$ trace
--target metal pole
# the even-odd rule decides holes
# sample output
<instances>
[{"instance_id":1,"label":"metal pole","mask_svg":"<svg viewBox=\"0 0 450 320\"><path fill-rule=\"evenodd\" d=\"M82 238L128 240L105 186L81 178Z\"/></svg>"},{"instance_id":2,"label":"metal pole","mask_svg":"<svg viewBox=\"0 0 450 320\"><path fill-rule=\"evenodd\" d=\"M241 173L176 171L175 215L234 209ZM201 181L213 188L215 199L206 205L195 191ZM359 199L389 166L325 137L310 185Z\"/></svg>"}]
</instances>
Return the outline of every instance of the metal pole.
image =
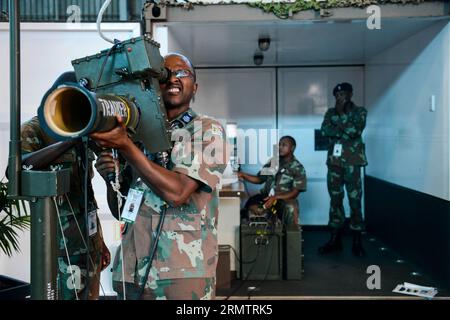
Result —
<instances>
[{"instance_id":1,"label":"metal pole","mask_svg":"<svg viewBox=\"0 0 450 320\"><path fill-rule=\"evenodd\" d=\"M21 95L20 86L20 11L19 0L9 0L9 7L10 31L10 137L9 148L8 171L8 176L9 180L8 187L8 193L9 197L16 197L20 195L21 150L20 129L20 103L21 105L20 97Z\"/></svg>"},{"instance_id":2,"label":"metal pole","mask_svg":"<svg viewBox=\"0 0 450 320\"><path fill-rule=\"evenodd\" d=\"M57 285L57 273L56 231L56 211L52 198L46 197L44 198L38 198L36 202L30 202L31 208L33 215L31 221L31 253L31 300L55 300L58 298Z\"/></svg>"},{"instance_id":3,"label":"metal pole","mask_svg":"<svg viewBox=\"0 0 450 320\"><path fill-rule=\"evenodd\" d=\"M31 225L31 298L48 300L57 298L57 289L56 277L57 273L56 254L56 240L55 208L50 194L44 198L39 198L30 204L32 213ZM8 168L8 198L22 198L21 181L21 137L20 133L21 111L21 101L20 52L20 11L19 0L9 0L9 7L10 29L10 134ZM43 183L47 179L42 179L29 184L28 188L32 188L32 192L28 192L25 196L34 197L33 193L41 192ZM34 173L38 179L38 173ZM57 185L56 180L53 185ZM59 193L67 192L63 190Z\"/></svg>"}]
</instances>

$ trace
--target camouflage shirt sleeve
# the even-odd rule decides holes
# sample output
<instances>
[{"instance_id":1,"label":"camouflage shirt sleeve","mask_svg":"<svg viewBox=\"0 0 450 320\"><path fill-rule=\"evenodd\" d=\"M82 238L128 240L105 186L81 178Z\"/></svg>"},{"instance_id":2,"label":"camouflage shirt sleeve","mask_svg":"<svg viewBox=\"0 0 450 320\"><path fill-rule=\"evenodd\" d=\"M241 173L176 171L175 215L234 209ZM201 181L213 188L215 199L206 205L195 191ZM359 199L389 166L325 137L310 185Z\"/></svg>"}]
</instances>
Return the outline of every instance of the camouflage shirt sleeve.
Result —
<instances>
[{"instance_id":1,"label":"camouflage shirt sleeve","mask_svg":"<svg viewBox=\"0 0 450 320\"><path fill-rule=\"evenodd\" d=\"M200 190L210 192L217 189L221 184L222 175L228 162L228 152L227 141L224 128L216 120L201 117L193 121L193 126L194 130L190 131L190 138L176 143L172 151L172 161L174 164L173 171L186 175L197 181L202 183Z\"/></svg>"},{"instance_id":2,"label":"camouflage shirt sleeve","mask_svg":"<svg viewBox=\"0 0 450 320\"><path fill-rule=\"evenodd\" d=\"M325 115L323 123L321 128L322 134L326 136L347 139L353 139L359 137L362 133L365 127L366 121L367 112L365 108L361 107L357 107L349 113L343 115L339 115L333 112L330 108Z\"/></svg>"},{"instance_id":3,"label":"camouflage shirt sleeve","mask_svg":"<svg viewBox=\"0 0 450 320\"><path fill-rule=\"evenodd\" d=\"M293 179L294 177L293 184L293 188L294 188L301 191L306 191L307 183L306 171L305 171L304 167L300 164L299 165L294 172Z\"/></svg>"},{"instance_id":4,"label":"camouflage shirt sleeve","mask_svg":"<svg viewBox=\"0 0 450 320\"><path fill-rule=\"evenodd\" d=\"M359 107L349 114L345 114L338 118L340 121L336 122L341 129L343 134L342 135L344 139L352 139L361 136L364 129L365 128L367 112L365 108Z\"/></svg>"},{"instance_id":5,"label":"camouflage shirt sleeve","mask_svg":"<svg viewBox=\"0 0 450 320\"><path fill-rule=\"evenodd\" d=\"M332 121L332 117L338 117L337 115L333 115L332 109L329 109L326 113L324 117L324 119L322 123L321 128L322 135L330 137L338 137L338 138L342 136L342 130Z\"/></svg>"},{"instance_id":6,"label":"camouflage shirt sleeve","mask_svg":"<svg viewBox=\"0 0 450 320\"><path fill-rule=\"evenodd\" d=\"M40 126L37 117L33 117L32 119L22 124L21 129L21 139L22 141L21 146L23 154L34 152L43 148L45 144Z\"/></svg>"},{"instance_id":7,"label":"camouflage shirt sleeve","mask_svg":"<svg viewBox=\"0 0 450 320\"><path fill-rule=\"evenodd\" d=\"M268 175L266 174L262 174L262 172L261 172L263 168L269 168L271 165L271 158L263 167L259 172L258 170L257 176L260 178L261 182L266 182L268 178Z\"/></svg>"}]
</instances>

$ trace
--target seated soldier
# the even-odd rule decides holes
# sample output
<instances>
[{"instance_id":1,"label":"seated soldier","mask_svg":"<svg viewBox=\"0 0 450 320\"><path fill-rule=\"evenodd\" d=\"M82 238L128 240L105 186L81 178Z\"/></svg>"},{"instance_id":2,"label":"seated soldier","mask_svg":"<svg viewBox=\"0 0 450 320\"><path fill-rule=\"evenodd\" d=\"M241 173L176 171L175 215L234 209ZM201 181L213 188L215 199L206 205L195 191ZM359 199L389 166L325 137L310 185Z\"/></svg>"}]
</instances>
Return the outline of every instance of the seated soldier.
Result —
<instances>
[{"instance_id":1,"label":"seated soldier","mask_svg":"<svg viewBox=\"0 0 450 320\"><path fill-rule=\"evenodd\" d=\"M276 213L278 217L284 225L299 225L299 207L297 198L300 192L306 191L306 173L302 164L298 161L294 155L294 151L296 147L296 142L294 138L290 136L283 136L279 142L279 166L277 171L272 175L263 175L260 170L256 176L241 172L238 173L239 178L252 183L258 184L265 183L259 194L250 197L241 213L241 219L247 219L249 213L255 215L262 215ZM271 164L270 160L263 168L269 168Z\"/></svg>"}]
</instances>

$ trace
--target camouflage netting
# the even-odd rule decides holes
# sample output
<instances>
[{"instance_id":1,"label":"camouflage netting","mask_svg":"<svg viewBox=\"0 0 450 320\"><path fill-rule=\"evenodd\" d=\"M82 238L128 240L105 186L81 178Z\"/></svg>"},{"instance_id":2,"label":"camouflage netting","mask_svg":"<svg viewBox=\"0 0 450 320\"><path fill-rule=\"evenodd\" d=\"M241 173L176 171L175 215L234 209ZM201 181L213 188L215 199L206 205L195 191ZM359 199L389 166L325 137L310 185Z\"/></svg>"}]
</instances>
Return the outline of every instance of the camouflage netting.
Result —
<instances>
[{"instance_id":1,"label":"camouflage netting","mask_svg":"<svg viewBox=\"0 0 450 320\"><path fill-rule=\"evenodd\" d=\"M302 11L338 8L344 8L348 7L363 8L373 5L396 4L404 5L411 4L415 4L417 5L426 2L442 2L446 0L321 0L297 0L290 2L283 3L282 1L270 3L264 3L263 1L255 2L248 2L228 0L220 1L216 3L205 3L200 0L196 1L172 0L160 0L160 3L165 3L170 6L183 6L185 9L190 10L194 8L194 5L213 5L240 4L261 9L267 13L272 13L282 19L286 19L294 14Z\"/></svg>"},{"instance_id":2,"label":"camouflage netting","mask_svg":"<svg viewBox=\"0 0 450 320\"><path fill-rule=\"evenodd\" d=\"M307 10L314 10L351 7L364 8L372 5L395 4L418 4L426 2L438 2L434 0L334 0L322 1L312 0L308 1L302 0L297 0L292 3L268 3L256 2L247 4L251 7L259 8L268 13L272 13L278 17L284 19L296 13Z\"/></svg>"}]
</instances>

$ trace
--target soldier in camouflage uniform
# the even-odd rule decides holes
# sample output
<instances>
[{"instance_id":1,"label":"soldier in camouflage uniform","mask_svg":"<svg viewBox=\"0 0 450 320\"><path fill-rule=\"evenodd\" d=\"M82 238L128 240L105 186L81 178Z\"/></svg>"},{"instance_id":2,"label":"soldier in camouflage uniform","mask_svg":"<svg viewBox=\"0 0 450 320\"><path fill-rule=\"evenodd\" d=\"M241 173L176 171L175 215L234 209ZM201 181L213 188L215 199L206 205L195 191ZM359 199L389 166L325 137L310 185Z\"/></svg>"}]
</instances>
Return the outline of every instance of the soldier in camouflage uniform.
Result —
<instances>
[{"instance_id":1,"label":"soldier in camouflage uniform","mask_svg":"<svg viewBox=\"0 0 450 320\"><path fill-rule=\"evenodd\" d=\"M331 230L331 239L324 245L318 249L321 254L342 250L341 229L344 223L345 217L343 202L345 184L351 210L351 219L350 228L353 234L353 245L352 250L355 256L361 256L365 254L361 240L361 232L363 228L363 221L361 207L362 188L361 183L361 167L368 165L365 153L365 146L362 139L362 133L365 127L367 112L365 108L356 106L351 100L353 89L349 83L341 83L334 88L333 93L336 99L336 106L327 110L321 128L322 134L328 137L330 142L328 151L327 162L328 169L327 182L330 199L329 226Z\"/></svg>"},{"instance_id":2,"label":"soldier in camouflage uniform","mask_svg":"<svg viewBox=\"0 0 450 320\"><path fill-rule=\"evenodd\" d=\"M96 213L97 207L92 188L90 179L88 185L88 212L94 212L97 225L97 232L89 237L89 247L90 253L88 257L85 239L86 233L86 223L84 205L84 193L83 189L84 183L84 153L81 143L73 143L67 148L58 143L44 132L36 116L24 123L21 128L22 150L24 163L34 163L34 169L49 169L49 165L58 165L63 168L71 168L70 190L68 194L57 199L59 213L61 221L61 227L57 219L57 246L58 272L57 279L58 299L63 300L81 299L85 298L92 299L99 299L100 273L109 263L110 256L107 248L103 241L101 226ZM60 76L44 98L60 84L66 82L77 82L73 72L67 72ZM93 175L92 165L93 154L89 153L90 166L89 170L91 179ZM46 164L32 159L45 157ZM70 278L71 270L75 274L74 285ZM87 282L89 286L89 291L84 290ZM86 277L89 264L89 281ZM68 256L64 242L63 235L67 246Z\"/></svg>"},{"instance_id":3,"label":"soldier in camouflage uniform","mask_svg":"<svg viewBox=\"0 0 450 320\"><path fill-rule=\"evenodd\" d=\"M195 71L192 64L186 57L176 54L170 54L164 58L165 66L173 73L167 83L161 85L162 94L171 128L171 140L175 142L166 168L152 160L154 156L149 154L130 140L122 124L109 132L92 134L92 138L101 146L115 148L126 161L120 176L122 193L128 193L127 202L133 194L140 193L143 200L136 200L136 205L139 209L136 216L130 219L124 219L130 206L126 206L122 212L124 222L121 247L118 251L113 266L113 286L121 299L215 299L215 279L218 256L217 224L218 218L218 189L227 160L225 143L226 139L223 127L214 119L196 114L190 107L190 102L197 89ZM104 153L96 163L96 168L105 179L114 169L114 160L109 153ZM117 211L117 198L112 189L108 186L108 198L111 210ZM157 229L164 216L161 232L157 238ZM152 260L152 249L156 242L156 252Z\"/></svg>"},{"instance_id":4,"label":"soldier in camouflage uniform","mask_svg":"<svg viewBox=\"0 0 450 320\"><path fill-rule=\"evenodd\" d=\"M261 171L255 176L242 172L238 174L240 178L250 182L258 184L265 183L259 194L250 198L243 211L244 216L249 210L258 211L254 206L260 207L262 202L264 208L270 208L278 202L282 203L282 212L279 218L284 225L299 225L299 209L298 196L300 192L306 191L306 172L302 164L298 161L294 155L296 144L295 139L289 136L285 136L280 139L279 146L279 169L271 175L264 175ZM271 160L262 168L270 168Z\"/></svg>"}]
</instances>

